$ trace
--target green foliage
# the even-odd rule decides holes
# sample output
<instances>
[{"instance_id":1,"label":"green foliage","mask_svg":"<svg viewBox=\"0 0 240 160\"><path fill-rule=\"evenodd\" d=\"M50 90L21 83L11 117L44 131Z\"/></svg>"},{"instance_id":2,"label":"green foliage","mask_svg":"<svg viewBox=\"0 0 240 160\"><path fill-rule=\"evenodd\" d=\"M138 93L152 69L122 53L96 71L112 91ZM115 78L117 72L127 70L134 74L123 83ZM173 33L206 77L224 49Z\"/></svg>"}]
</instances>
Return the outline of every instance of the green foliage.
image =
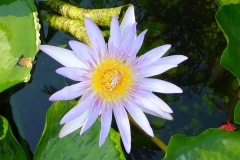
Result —
<instances>
[{"instance_id":1,"label":"green foliage","mask_svg":"<svg viewBox=\"0 0 240 160\"><path fill-rule=\"evenodd\" d=\"M234 122L238 124L240 124L240 103L239 101L235 109L234 114Z\"/></svg>"},{"instance_id":2,"label":"green foliage","mask_svg":"<svg viewBox=\"0 0 240 160\"><path fill-rule=\"evenodd\" d=\"M217 0L220 5L225 5L233 3L234 4L240 3L240 0Z\"/></svg>"},{"instance_id":3,"label":"green foliage","mask_svg":"<svg viewBox=\"0 0 240 160\"><path fill-rule=\"evenodd\" d=\"M195 137L188 137L184 135L175 135L171 137L164 160L182 159L203 160L207 159L226 160L235 160L239 159L240 155L240 146L238 145L240 142L240 133L238 132L229 131L222 129L208 129L199 135Z\"/></svg>"},{"instance_id":4,"label":"green foliage","mask_svg":"<svg viewBox=\"0 0 240 160\"><path fill-rule=\"evenodd\" d=\"M7 120L7 119L0 115L0 159L3 160L14 160L12 159L26 160L26 157L23 149L17 141L14 136L12 132L9 124Z\"/></svg>"},{"instance_id":5,"label":"green foliage","mask_svg":"<svg viewBox=\"0 0 240 160\"><path fill-rule=\"evenodd\" d=\"M94 9L86 9L77 7L62 1L56 0L50 0L46 1L43 1L42 4L46 5L46 6L54 11L59 13L59 14L65 16L63 17L68 17L72 19L84 21L84 18L88 17L92 19L96 24L101 26L105 26L109 27L113 16L119 16L122 11L125 10L126 12L126 10L129 5L117 7L115 8Z\"/></svg>"},{"instance_id":6,"label":"green foliage","mask_svg":"<svg viewBox=\"0 0 240 160\"><path fill-rule=\"evenodd\" d=\"M225 5L221 6L217 12L216 17L216 19L224 34L227 40L228 44L226 49L224 50L220 63L223 67L227 69L231 72L239 79L240 79L240 71L239 67L240 57L240 49L239 44L240 46L240 25L239 21L240 17L240 4L231 4L229 5Z\"/></svg>"},{"instance_id":7,"label":"green foliage","mask_svg":"<svg viewBox=\"0 0 240 160\"><path fill-rule=\"evenodd\" d=\"M40 26L38 22L37 13L36 8L33 1L29 0L21 1L16 0L11 2L7 1L0 1L0 59L1 57L0 66L0 92L18 83L23 82L27 82L30 78L31 64L30 60L30 66L26 67L23 63L18 63L19 58L23 57L32 59L33 60L38 50L37 46L40 44L39 35Z\"/></svg>"},{"instance_id":8,"label":"green foliage","mask_svg":"<svg viewBox=\"0 0 240 160\"><path fill-rule=\"evenodd\" d=\"M119 160L125 159L121 148L120 141L120 134L112 129L111 128L110 133L102 147L99 147L98 143L99 141L99 134L101 126L99 121L96 121L92 127L81 136L79 135L80 131L79 129L64 137L60 139L58 137L59 132L62 127L59 123L61 119L72 107L76 105L76 101L65 101L61 102L57 101L58 102L54 102L47 112L46 119L45 128L34 155L34 159L36 160L49 159L86 159L84 158L91 159L121 159Z\"/></svg>"}]
</instances>

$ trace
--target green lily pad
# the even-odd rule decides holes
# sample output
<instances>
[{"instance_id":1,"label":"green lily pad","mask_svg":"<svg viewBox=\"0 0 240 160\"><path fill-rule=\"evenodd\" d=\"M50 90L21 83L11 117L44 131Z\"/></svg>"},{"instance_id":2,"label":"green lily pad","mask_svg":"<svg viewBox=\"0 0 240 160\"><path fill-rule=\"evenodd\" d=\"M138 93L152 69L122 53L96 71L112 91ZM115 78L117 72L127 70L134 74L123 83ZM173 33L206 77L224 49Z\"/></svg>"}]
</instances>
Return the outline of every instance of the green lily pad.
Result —
<instances>
[{"instance_id":1,"label":"green lily pad","mask_svg":"<svg viewBox=\"0 0 240 160\"><path fill-rule=\"evenodd\" d=\"M217 160L235 160L239 159L240 155L240 133L238 132L228 131L224 129L208 129L199 135L195 137L188 137L184 135L174 135L170 140L164 160L204 160L208 159Z\"/></svg>"},{"instance_id":2,"label":"green lily pad","mask_svg":"<svg viewBox=\"0 0 240 160\"><path fill-rule=\"evenodd\" d=\"M217 0L220 5L225 5L233 3L234 4L240 3L240 0Z\"/></svg>"},{"instance_id":3,"label":"green lily pad","mask_svg":"<svg viewBox=\"0 0 240 160\"><path fill-rule=\"evenodd\" d=\"M235 108L234 115L234 121L235 123L240 124L240 103L239 101Z\"/></svg>"},{"instance_id":4,"label":"green lily pad","mask_svg":"<svg viewBox=\"0 0 240 160\"><path fill-rule=\"evenodd\" d=\"M17 0L6 1L2 0L0 3L0 59L1 57L0 66L0 92L18 83L23 82L27 82L30 78L30 73L32 66L31 61L33 61L36 54L38 50L37 46L40 44L39 35L40 26L38 22L36 6L34 5L34 1L30 0L21 1ZM23 61L19 58L27 58L30 60L29 63L20 63Z\"/></svg>"},{"instance_id":5,"label":"green lily pad","mask_svg":"<svg viewBox=\"0 0 240 160\"><path fill-rule=\"evenodd\" d=\"M9 124L7 120L7 119L0 115L0 159L3 160L14 160L12 159L26 160L26 157L23 149L14 136L12 132Z\"/></svg>"},{"instance_id":6,"label":"green lily pad","mask_svg":"<svg viewBox=\"0 0 240 160\"><path fill-rule=\"evenodd\" d=\"M58 101L54 102L47 112L46 119L45 128L41 138L35 151L34 160L51 159L93 159L91 160L99 159L103 160L116 159L120 160L125 158L122 151L120 143L120 134L111 128L110 133L107 138L103 146L99 148L99 135L101 126L99 121L96 121L92 127L81 136L79 134L81 129L78 129L70 134L60 139L58 135L62 127L59 123L62 117L75 105L76 105L76 101Z\"/></svg>"},{"instance_id":7,"label":"green lily pad","mask_svg":"<svg viewBox=\"0 0 240 160\"><path fill-rule=\"evenodd\" d=\"M225 49L221 58L220 64L231 72L239 79L240 79L240 70L239 66L240 58L240 25L239 21L240 17L240 4L231 4L227 5L224 5L220 7L216 14L216 19L218 23L224 34L228 44L226 49Z\"/></svg>"}]
</instances>

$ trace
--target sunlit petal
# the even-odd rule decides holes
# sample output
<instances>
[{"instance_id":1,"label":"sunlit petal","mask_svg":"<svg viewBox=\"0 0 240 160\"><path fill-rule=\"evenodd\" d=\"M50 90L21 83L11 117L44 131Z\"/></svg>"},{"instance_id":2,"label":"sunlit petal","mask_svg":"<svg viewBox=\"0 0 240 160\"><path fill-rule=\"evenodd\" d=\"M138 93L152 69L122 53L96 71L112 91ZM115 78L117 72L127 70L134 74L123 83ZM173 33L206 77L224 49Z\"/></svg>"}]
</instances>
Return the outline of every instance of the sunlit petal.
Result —
<instances>
[{"instance_id":1,"label":"sunlit petal","mask_svg":"<svg viewBox=\"0 0 240 160\"><path fill-rule=\"evenodd\" d=\"M126 35L128 29L134 22L135 24L135 19L134 6L132 5L130 5L127 10L123 19L120 26L121 29L122 39L124 39Z\"/></svg>"},{"instance_id":2,"label":"sunlit petal","mask_svg":"<svg viewBox=\"0 0 240 160\"><path fill-rule=\"evenodd\" d=\"M134 120L148 135L153 136L154 136L152 129L146 117L140 108L134 103L128 100L126 100L126 102L125 107L131 116Z\"/></svg>"},{"instance_id":3,"label":"sunlit petal","mask_svg":"<svg viewBox=\"0 0 240 160\"><path fill-rule=\"evenodd\" d=\"M69 134L82 126L85 122L89 116L90 112L90 107L89 109L84 112L84 113L80 115L76 118L71 121L67 122L61 130L59 134L59 138L61 138Z\"/></svg>"},{"instance_id":4,"label":"sunlit petal","mask_svg":"<svg viewBox=\"0 0 240 160\"><path fill-rule=\"evenodd\" d=\"M76 81L81 81L86 80L86 78L89 73L89 71L85 69L74 67L63 67L58 69L57 68L56 73L57 73L70 79Z\"/></svg>"},{"instance_id":5,"label":"sunlit petal","mask_svg":"<svg viewBox=\"0 0 240 160\"><path fill-rule=\"evenodd\" d=\"M83 82L79 82L81 83L74 84L70 86L63 88L62 90L58 91L52 95L49 99L50 101L63 100L69 100L74 99L84 94L90 90L90 87L86 84L88 83Z\"/></svg>"},{"instance_id":6,"label":"sunlit petal","mask_svg":"<svg viewBox=\"0 0 240 160\"><path fill-rule=\"evenodd\" d=\"M93 102L95 97L95 93L91 93L87 95L86 95L80 99L79 103L66 114L65 115L62 119L61 118L60 124L63 124L76 118L84 112L89 108L92 108L89 106L91 106Z\"/></svg>"},{"instance_id":7,"label":"sunlit petal","mask_svg":"<svg viewBox=\"0 0 240 160\"><path fill-rule=\"evenodd\" d=\"M127 114L123 106L119 105L120 106L113 107L113 111L116 121L118 128L120 132L121 137L125 148L126 152L129 153L131 148L131 141L130 126Z\"/></svg>"},{"instance_id":8,"label":"sunlit petal","mask_svg":"<svg viewBox=\"0 0 240 160\"><path fill-rule=\"evenodd\" d=\"M86 68L86 65L81 61L80 61L74 53L74 52L69 50L58 47L47 45L41 45L40 44L39 49L46 53L54 59L63 65L63 66L70 67Z\"/></svg>"},{"instance_id":9,"label":"sunlit petal","mask_svg":"<svg viewBox=\"0 0 240 160\"><path fill-rule=\"evenodd\" d=\"M142 80L141 87L152 92L169 93L182 93L182 89L177 86L173 84L162 80L149 78L145 78Z\"/></svg>"},{"instance_id":10,"label":"sunlit petal","mask_svg":"<svg viewBox=\"0 0 240 160\"><path fill-rule=\"evenodd\" d=\"M106 138L107 137L110 130L112 119L112 106L106 106L106 104L104 105L103 106L101 113L101 126L100 137L99 146L102 146Z\"/></svg>"},{"instance_id":11,"label":"sunlit petal","mask_svg":"<svg viewBox=\"0 0 240 160\"><path fill-rule=\"evenodd\" d=\"M85 18L85 25L87 32L89 38L94 51L97 55L104 55L106 51L106 48L105 41L101 32L97 25L89 18Z\"/></svg>"},{"instance_id":12,"label":"sunlit petal","mask_svg":"<svg viewBox=\"0 0 240 160\"><path fill-rule=\"evenodd\" d=\"M109 41L108 42L108 46L110 46L117 48L120 46L121 42L121 31L119 25L119 21L118 23L117 17L114 16L111 22L110 35ZM108 47L110 48L112 47Z\"/></svg>"}]
</instances>

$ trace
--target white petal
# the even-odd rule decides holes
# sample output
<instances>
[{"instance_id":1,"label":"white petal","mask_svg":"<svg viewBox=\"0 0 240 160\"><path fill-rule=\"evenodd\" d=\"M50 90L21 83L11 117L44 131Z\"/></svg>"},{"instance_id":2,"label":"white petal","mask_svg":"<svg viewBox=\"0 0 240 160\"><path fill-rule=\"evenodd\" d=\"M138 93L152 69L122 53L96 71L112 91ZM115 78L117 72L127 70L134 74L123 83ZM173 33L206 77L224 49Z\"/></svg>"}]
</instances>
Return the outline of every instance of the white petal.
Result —
<instances>
[{"instance_id":1,"label":"white petal","mask_svg":"<svg viewBox=\"0 0 240 160\"><path fill-rule=\"evenodd\" d=\"M156 106L160 109L161 109L161 111L169 113L173 113L172 109L162 100L158 97L152 93L150 92L144 92L146 93L142 93L145 98L152 102ZM160 115L162 115L161 113Z\"/></svg>"},{"instance_id":2,"label":"white petal","mask_svg":"<svg viewBox=\"0 0 240 160\"><path fill-rule=\"evenodd\" d=\"M146 99L145 94L134 94L130 100L134 102L138 105L144 108L146 108L146 109L156 113L156 114L161 116L162 115L164 114L162 110L154 103L147 98Z\"/></svg>"},{"instance_id":3,"label":"white petal","mask_svg":"<svg viewBox=\"0 0 240 160\"><path fill-rule=\"evenodd\" d=\"M135 40L136 36L136 23L132 24L129 28L127 32L127 34L123 40L121 44L120 49L122 52L125 52L129 50L131 48L128 48L132 45L134 40Z\"/></svg>"},{"instance_id":4,"label":"white petal","mask_svg":"<svg viewBox=\"0 0 240 160\"><path fill-rule=\"evenodd\" d=\"M70 86L68 86L58 91L52 95L49 99L50 101L63 100L70 100L78 97L84 94L90 90L91 89L87 86L89 86L88 84L84 82L79 82L81 83L74 84Z\"/></svg>"},{"instance_id":5,"label":"white petal","mask_svg":"<svg viewBox=\"0 0 240 160\"><path fill-rule=\"evenodd\" d=\"M165 113L161 116L158 114L152 111L147 109L140 106L139 106L142 111L148 114L158 117L169 120L173 120L173 118L170 113L167 113L163 112Z\"/></svg>"},{"instance_id":6,"label":"white petal","mask_svg":"<svg viewBox=\"0 0 240 160\"><path fill-rule=\"evenodd\" d=\"M114 114L118 128L120 132L121 137L125 148L126 152L129 153L131 148L131 139L130 126L127 114L123 106L121 105L116 105L118 106L114 106L113 109Z\"/></svg>"},{"instance_id":7,"label":"white petal","mask_svg":"<svg viewBox=\"0 0 240 160\"><path fill-rule=\"evenodd\" d=\"M87 120L84 124L81 130L80 135L82 135L85 131L89 129L97 119L100 113L102 106L102 104L100 100L96 100L92 107L91 108L90 114Z\"/></svg>"},{"instance_id":8,"label":"white petal","mask_svg":"<svg viewBox=\"0 0 240 160\"><path fill-rule=\"evenodd\" d=\"M106 50L106 45L104 44L106 44L102 34L100 30L96 24L89 18L85 18L85 27L89 38L94 51L97 55L104 55Z\"/></svg>"},{"instance_id":9,"label":"white petal","mask_svg":"<svg viewBox=\"0 0 240 160\"><path fill-rule=\"evenodd\" d=\"M82 114L75 119L71 121L67 122L61 130L59 134L59 138L61 138L69 134L79 128L84 124L88 117L90 113L90 108L87 110Z\"/></svg>"},{"instance_id":10,"label":"white petal","mask_svg":"<svg viewBox=\"0 0 240 160\"><path fill-rule=\"evenodd\" d=\"M146 77L150 77L156 75L158 75L165 72L166 71L177 66L178 65L168 64L159 64L155 65L151 65L145 68L145 67L139 69L141 73L140 76Z\"/></svg>"},{"instance_id":11,"label":"white petal","mask_svg":"<svg viewBox=\"0 0 240 160\"><path fill-rule=\"evenodd\" d=\"M181 55L173 55L171 56L163 57L154 62L154 64L173 64L177 65L182 62L186 60L187 59L189 59L185 56Z\"/></svg>"},{"instance_id":12,"label":"white petal","mask_svg":"<svg viewBox=\"0 0 240 160\"><path fill-rule=\"evenodd\" d=\"M135 58L142 45L144 39L145 33L146 35L147 30L144 31L140 34L138 36L134 41L132 45L130 46L130 50L131 56Z\"/></svg>"},{"instance_id":13,"label":"white petal","mask_svg":"<svg viewBox=\"0 0 240 160\"><path fill-rule=\"evenodd\" d=\"M100 135L99 146L102 146L104 144L106 137L107 137L110 130L112 119L112 108L113 107L104 105L101 112L101 128Z\"/></svg>"},{"instance_id":14,"label":"white petal","mask_svg":"<svg viewBox=\"0 0 240 160\"><path fill-rule=\"evenodd\" d=\"M47 45L40 45L39 48L41 50L50 56L57 61L63 65L67 67L71 67L86 68L86 65L81 61L80 61L74 53L73 51L65 49L58 47Z\"/></svg>"},{"instance_id":15,"label":"white petal","mask_svg":"<svg viewBox=\"0 0 240 160\"><path fill-rule=\"evenodd\" d=\"M153 131L148 121L148 120L140 108L129 100L126 100L126 102L125 107L131 116L138 125L149 135L153 137L154 136Z\"/></svg>"},{"instance_id":16,"label":"white petal","mask_svg":"<svg viewBox=\"0 0 240 160\"><path fill-rule=\"evenodd\" d=\"M143 78L141 82L141 87L144 89L148 90L152 92L169 93L182 93L182 89L177 86L173 84L162 80L149 78Z\"/></svg>"},{"instance_id":17,"label":"white petal","mask_svg":"<svg viewBox=\"0 0 240 160\"><path fill-rule=\"evenodd\" d=\"M117 48L120 46L121 42L121 31L119 25L118 20L116 16L115 15L112 19L111 23L110 32L110 37L108 43L108 48L112 48L110 46Z\"/></svg>"},{"instance_id":18,"label":"white petal","mask_svg":"<svg viewBox=\"0 0 240 160\"><path fill-rule=\"evenodd\" d=\"M77 41L72 40L68 42L70 43L69 44L72 49L79 59L85 63L86 64L90 62L92 62L93 64L94 60L92 59L96 58L96 55L91 48L90 48L86 45L82 43Z\"/></svg>"},{"instance_id":19,"label":"white petal","mask_svg":"<svg viewBox=\"0 0 240 160\"><path fill-rule=\"evenodd\" d=\"M56 73L57 73L70 79L76 81L82 81L86 79L86 75L90 74L88 72L88 70L74 67L63 67L58 69L57 68Z\"/></svg>"},{"instance_id":20,"label":"white petal","mask_svg":"<svg viewBox=\"0 0 240 160\"><path fill-rule=\"evenodd\" d=\"M171 46L170 44L167 44L160 46L153 49L149 51L143 55L139 57L136 61L136 62L140 61L144 63L141 63L141 67L145 67L148 66L159 59L161 57L168 51Z\"/></svg>"},{"instance_id":21,"label":"white petal","mask_svg":"<svg viewBox=\"0 0 240 160\"><path fill-rule=\"evenodd\" d=\"M125 37L128 29L133 23L137 22L135 20L134 6L132 5L130 5L127 10L124 16L120 26L121 30L122 37L122 41Z\"/></svg>"},{"instance_id":22,"label":"white petal","mask_svg":"<svg viewBox=\"0 0 240 160\"><path fill-rule=\"evenodd\" d=\"M61 118L60 124L63 124L76 118L84 112L89 108L92 108L90 107L93 102L95 98L95 93L91 93L87 95L82 97L79 101L79 103L66 114L65 115L62 119Z\"/></svg>"}]
</instances>

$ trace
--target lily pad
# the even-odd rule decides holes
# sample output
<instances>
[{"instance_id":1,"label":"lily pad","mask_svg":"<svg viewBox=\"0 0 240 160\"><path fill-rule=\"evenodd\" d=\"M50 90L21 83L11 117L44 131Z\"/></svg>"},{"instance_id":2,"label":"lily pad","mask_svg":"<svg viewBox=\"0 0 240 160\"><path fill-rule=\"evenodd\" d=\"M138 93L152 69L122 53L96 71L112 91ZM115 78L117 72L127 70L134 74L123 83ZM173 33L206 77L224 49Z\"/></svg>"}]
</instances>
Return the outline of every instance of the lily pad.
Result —
<instances>
[{"instance_id":1,"label":"lily pad","mask_svg":"<svg viewBox=\"0 0 240 160\"><path fill-rule=\"evenodd\" d=\"M231 72L239 79L240 79L240 70L239 66L240 58L240 25L239 21L240 17L240 4L230 4L228 5L224 5L220 7L216 14L216 19L219 25L223 32L225 37L227 40L227 48L225 49L221 58L220 64Z\"/></svg>"},{"instance_id":2,"label":"lily pad","mask_svg":"<svg viewBox=\"0 0 240 160\"><path fill-rule=\"evenodd\" d=\"M199 135L195 137L188 137L184 135L174 135L170 140L164 160L191 160L203 160L207 159L220 160L232 160L239 159L240 155L240 145L239 147L240 139L240 133L238 132L229 131L222 129L208 129Z\"/></svg>"},{"instance_id":3,"label":"lily pad","mask_svg":"<svg viewBox=\"0 0 240 160\"><path fill-rule=\"evenodd\" d=\"M34 155L34 160L51 159L99 159L103 160L116 159L116 160L125 159L121 148L120 141L120 134L111 128L110 133L107 138L103 146L99 148L99 135L101 126L99 121L96 121L92 127L81 136L79 134L81 129L78 129L70 134L60 139L58 135L62 127L59 123L62 117L75 105L76 105L76 101L68 101L62 102L58 101L54 102L47 112L46 119L45 128Z\"/></svg>"},{"instance_id":4,"label":"lily pad","mask_svg":"<svg viewBox=\"0 0 240 160\"><path fill-rule=\"evenodd\" d=\"M20 58L29 58L33 61L36 54L38 50L37 46L40 44L39 35L40 26L38 22L36 6L34 5L34 1L30 0L21 1L17 0L5 1L1 0L0 3L0 59L1 57L0 66L0 92L18 83L23 82L27 82L30 78L30 72L33 65L27 66L22 63L18 63Z\"/></svg>"},{"instance_id":5,"label":"lily pad","mask_svg":"<svg viewBox=\"0 0 240 160\"><path fill-rule=\"evenodd\" d=\"M240 124L240 103L239 101L235 108L234 115L234 121L235 123Z\"/></svg>"},{"instance_id":6,"label":"lily pad","mask_svg":"<svg viewBox=\"0 0 240 160\"><path fill-rule=\"evenodd\" d=\"M26 160L26 157L23 149L14 136L12 132L9 124L7 120L7 119L0 115L0 159L5 160L14 160L12 159Z\"/></svg>"},{"instance_id":7,"label":"lily pad","mask_svg":"<svg viewBox=\"0 0 240 160\"><path fill-rule=\"evenodd\" d=\"M234 4L240 3L240 0L217 0L220 5L225 5L233 3Z\"/></svg>"}]
</instances>

